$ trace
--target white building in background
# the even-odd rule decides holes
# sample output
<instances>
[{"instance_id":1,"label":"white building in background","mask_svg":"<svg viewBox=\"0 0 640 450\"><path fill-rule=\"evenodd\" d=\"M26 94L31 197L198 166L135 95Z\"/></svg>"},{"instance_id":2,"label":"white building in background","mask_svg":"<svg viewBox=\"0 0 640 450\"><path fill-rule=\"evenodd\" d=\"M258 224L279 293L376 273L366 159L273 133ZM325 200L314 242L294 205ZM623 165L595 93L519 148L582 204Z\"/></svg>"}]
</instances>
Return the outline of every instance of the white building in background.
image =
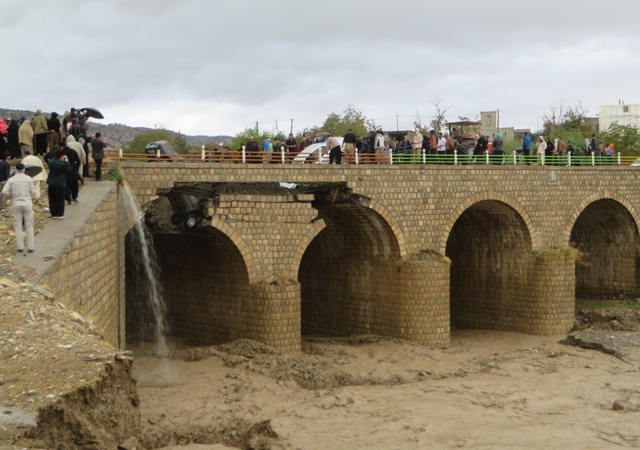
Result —
<instances>
[{"instance_id":1,"label":"white building in background","mask_svg":"<svg viewBox=\"0 0 640 450\"><path fill-rule=\"evenodd\" d=\"M640 129L640 104L633 104L627 105L622 103L617 105L607 105L599 107L599 131L606 131L612 123L616 122L621 125L633 126Z\"/></svg>"}]
</instances>

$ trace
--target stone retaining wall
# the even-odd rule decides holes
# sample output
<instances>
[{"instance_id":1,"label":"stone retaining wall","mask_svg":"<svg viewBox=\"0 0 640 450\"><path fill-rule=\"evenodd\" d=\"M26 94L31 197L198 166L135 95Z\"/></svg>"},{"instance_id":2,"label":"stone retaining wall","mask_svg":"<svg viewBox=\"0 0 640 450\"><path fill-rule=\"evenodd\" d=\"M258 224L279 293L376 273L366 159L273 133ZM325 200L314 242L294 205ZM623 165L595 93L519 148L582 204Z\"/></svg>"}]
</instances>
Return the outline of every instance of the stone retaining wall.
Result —
<instances>
[{"instance_id":1,"label":"stone retaining wall","mask_svg":"<svg viewBox=\"0 0 640 450\"><path fill-rule=\"evenodd\" d=\"M78 312L86 319L94 322L107 341L115 347L122 348L125 342L124 267L124 244L118 223L118 188L114 187L82 229L77 233L75 238L68 246L62 255L41 279L41 283L45 284L55 293L57 301Z\"/></svg>"}]
</instances>

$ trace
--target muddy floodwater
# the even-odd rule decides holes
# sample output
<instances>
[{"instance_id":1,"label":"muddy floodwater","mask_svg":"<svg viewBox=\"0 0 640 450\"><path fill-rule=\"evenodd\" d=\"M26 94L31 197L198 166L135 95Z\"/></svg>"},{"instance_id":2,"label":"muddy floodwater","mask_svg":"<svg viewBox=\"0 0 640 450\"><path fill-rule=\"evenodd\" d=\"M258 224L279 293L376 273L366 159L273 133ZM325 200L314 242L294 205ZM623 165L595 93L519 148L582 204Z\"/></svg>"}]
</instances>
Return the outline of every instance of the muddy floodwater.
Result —
<instances>
[{"instance_id":1,"label":"muddy floodwater","mask_svg":"<svg viewBox=\"0 0 640 450\"><path fill-rule=\"evenodd\" d=\"M398 340L365 335L346 339L305 339L301 355L284 355L253 341L238 341L224 346L176 349L175 343L169 361L137 353L135 374L138 379L144 443L148 448L183 449L239 448L246 449L391 449L516 448L537 449L566 448L604 449L640 447L640 336L636 327L607 326L575 332L573 343L587 341L602 345L588 348L559 343L567 336L544 337L493 331L454 331L449 349L435 349Z\"/></svg>"}]
</instances>

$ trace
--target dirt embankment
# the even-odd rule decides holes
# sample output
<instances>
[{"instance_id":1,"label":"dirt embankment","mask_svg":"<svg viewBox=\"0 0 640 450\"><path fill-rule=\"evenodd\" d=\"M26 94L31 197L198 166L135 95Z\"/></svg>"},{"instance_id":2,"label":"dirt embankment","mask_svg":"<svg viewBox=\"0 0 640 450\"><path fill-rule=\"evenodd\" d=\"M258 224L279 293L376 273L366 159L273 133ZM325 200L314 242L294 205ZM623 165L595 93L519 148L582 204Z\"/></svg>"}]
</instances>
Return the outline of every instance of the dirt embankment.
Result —
<instances>
[{"instance_id":1,"label":"dirt embankment","mask_svg":"<svg viewBox=\"0 0 640 450\"><path fill-rule=\"evenodd\" d=\"M0 213L0 448L111 449L139 434L139 402L132 373L133 359L112 347L104 341L91 321L58 303L48 287L34 284L35 272L31 269L14 264L12 260L16 254L11 211ZM36 231L40 230L49 219L45 203L35 207Z\"/></svg>"}]
</instances>

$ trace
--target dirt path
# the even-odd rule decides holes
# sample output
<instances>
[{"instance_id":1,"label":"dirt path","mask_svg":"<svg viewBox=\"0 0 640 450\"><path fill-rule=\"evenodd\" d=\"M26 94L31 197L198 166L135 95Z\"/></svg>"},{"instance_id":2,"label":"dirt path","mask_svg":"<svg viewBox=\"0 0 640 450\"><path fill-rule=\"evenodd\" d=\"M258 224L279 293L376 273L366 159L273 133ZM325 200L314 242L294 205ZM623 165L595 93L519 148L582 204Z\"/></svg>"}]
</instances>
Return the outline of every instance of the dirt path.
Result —
<instances>
[{"instance_id":1,"label":"dirt path","mask_svg":"<svg viewBox=\"0 0 640 450\"><path fill-rule=\"evenodd\" d=\"M224 444L233 448L310 449L526 448L530 449L640 447L639 333L635 332L605 331L612 335L624 332L626 344L619 349L624 358L558 343L566 336L542 337L503 332L467 331L454 333L451 347L442 351L392 339L373 337L345 340L307 340L302 356L269 354L269 349L247 340L227 346L174 352L174 356L198 361L171 360L174 384L167 387L167 368L157 371L157 359L139 356L136 361L146 446L179 449L213 448L193 446L169 446L177 443Z\"/></svg>"}]
</instances>

